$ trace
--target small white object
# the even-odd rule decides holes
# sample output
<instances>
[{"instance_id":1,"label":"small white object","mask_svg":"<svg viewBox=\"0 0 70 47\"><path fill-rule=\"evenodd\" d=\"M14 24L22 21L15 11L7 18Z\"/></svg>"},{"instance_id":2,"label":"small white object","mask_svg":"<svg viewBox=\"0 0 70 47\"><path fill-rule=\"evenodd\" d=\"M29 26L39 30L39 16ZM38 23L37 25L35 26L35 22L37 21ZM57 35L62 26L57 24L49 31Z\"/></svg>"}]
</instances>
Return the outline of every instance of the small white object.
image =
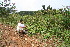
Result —
<instances>
[{"instance_id":1,"label":"small white object","mask_svg":"<svg viewBox=\"0 0 70 47\"><path fill-rule=\"evenodd\" d=\"M27 38L24 39L27 40Z\"/></svg>"},{"instance_id":2,"label":"small white object","mask_svg":"<svg viewBox=\"0 0 70 47\"><path fill-rule=\"evenodd\" d=\"M6 26L5 25L5 27L6 27Z\"/></svg>"},{"instance_id":3,"label":"small white object","mask_svg":"<svg viewBox=\"0 0 70 47\"><path fill-rule=\"evenodd\" d=\"M32 44L32 47L35 45L33 44Z\"/></svg>"}]
</instances>

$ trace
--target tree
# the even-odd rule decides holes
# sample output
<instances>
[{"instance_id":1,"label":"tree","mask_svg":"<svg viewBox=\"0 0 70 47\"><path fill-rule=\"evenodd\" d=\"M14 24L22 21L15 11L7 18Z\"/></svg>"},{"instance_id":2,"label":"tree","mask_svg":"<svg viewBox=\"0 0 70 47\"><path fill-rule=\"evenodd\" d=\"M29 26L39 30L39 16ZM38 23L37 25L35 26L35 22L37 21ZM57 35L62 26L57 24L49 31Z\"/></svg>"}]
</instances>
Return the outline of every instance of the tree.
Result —
<instances>
[{"instance_id":1,"label":"tree","mask_svg":"<svg viewBox=\"0 0 70 47\"><path fill-rule=\"evenodd\" d=\"M0 15L1 17L5 17L9 16L10 13L14 12L14 10L16 7L15 8L15 3L12 3L11 5L10 0L2 0L4 1L0 2ZM8 2L9 2L9 3L8 4Z\"/></svg>"},{"instance_id":2,"label":"tree","mask_svg":"<svg viewBox=\"0 0 70 47\"><path fill-rule=\"evenodd\" d=\"M45 11L45 5L42 5L42 6Z\"/></svg>"}]
</instances>

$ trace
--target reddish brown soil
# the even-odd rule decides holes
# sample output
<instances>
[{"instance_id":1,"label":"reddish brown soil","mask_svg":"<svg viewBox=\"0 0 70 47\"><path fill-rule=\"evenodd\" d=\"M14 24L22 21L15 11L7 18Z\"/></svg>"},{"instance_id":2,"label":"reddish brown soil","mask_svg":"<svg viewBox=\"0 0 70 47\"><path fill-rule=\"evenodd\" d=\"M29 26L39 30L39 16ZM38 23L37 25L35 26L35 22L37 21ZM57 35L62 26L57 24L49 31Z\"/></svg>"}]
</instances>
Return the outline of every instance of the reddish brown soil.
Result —
<instances>
[{"instance_id":1,"label":"reddish brown soil","mask_svg":"<svg viewBox=\"0 0 70 47\"><path fill-rule=\"evenodd\" d=\"M39 37L42 35L36 35L31 37L26 34L27 35L22 35L22 37L20 36L19 35L15 30L16 29L12 27L7 25L0 24L0 32L2 33L0 39L0 47L56 47L54 43L55 42L57 42L57 44L60 44L56 41L58 40L54 41L53 42L54 38L54 37L50 39L42 39L42 37Z\"/></svg>"}]
</instances>

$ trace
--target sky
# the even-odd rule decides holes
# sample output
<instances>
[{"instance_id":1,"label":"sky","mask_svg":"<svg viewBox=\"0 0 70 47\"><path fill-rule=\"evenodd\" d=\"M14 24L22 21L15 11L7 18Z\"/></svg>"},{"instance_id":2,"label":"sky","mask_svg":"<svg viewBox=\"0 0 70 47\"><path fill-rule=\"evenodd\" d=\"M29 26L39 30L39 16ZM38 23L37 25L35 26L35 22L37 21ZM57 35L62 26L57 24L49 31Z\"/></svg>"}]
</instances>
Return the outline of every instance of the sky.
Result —
<instances>
[{"instance_id":1,"label":"sky","mask_svg":"<svg viewBox=\"0 0 70 47\"><path fill-rule=\"evenodd\" d=\"M63 8L64 5L65 6L70 6L70 0L11 0L11 4L12 2L15 3L16 9L19 11L35 11L43 9L42 6L42 5L46 5L45 6L46 9L49 4L53 9L55 8L56 9ZM63 6L62 6L62 5L63 5Z\"/></svg>"}]
</instances>

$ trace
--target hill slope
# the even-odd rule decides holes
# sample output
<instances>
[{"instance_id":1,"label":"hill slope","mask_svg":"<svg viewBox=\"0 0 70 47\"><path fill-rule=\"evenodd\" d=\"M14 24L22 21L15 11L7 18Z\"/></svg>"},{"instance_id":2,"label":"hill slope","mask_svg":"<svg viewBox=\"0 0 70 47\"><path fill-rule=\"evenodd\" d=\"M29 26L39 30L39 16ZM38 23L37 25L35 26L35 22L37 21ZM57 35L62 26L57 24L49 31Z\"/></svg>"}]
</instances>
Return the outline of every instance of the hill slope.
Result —
<instances>
[{"instance_id":1,"label":"hill slope","mask_svg":"<svg viewBox=\"0 0 70 47\"><path fill-rule=\"evenodd\" d=\"M14 30L16 29L12 27L7 25L0 24L0 37L1 35L0 40L0 47L48 47L53 46L51 47L56 47L54 43L55 42L57 42L56 44L59 44L57 41L58 40L54 41L53 42L54 38L54 37L50 39L45 39L45 40L41 38L37 38L36 36L31 36L33 37L28 36L27 34L21 37L22 36L18 36L20 35ZM39 34L38 36L40 36Z\"/></svg>"}]
</instances>

